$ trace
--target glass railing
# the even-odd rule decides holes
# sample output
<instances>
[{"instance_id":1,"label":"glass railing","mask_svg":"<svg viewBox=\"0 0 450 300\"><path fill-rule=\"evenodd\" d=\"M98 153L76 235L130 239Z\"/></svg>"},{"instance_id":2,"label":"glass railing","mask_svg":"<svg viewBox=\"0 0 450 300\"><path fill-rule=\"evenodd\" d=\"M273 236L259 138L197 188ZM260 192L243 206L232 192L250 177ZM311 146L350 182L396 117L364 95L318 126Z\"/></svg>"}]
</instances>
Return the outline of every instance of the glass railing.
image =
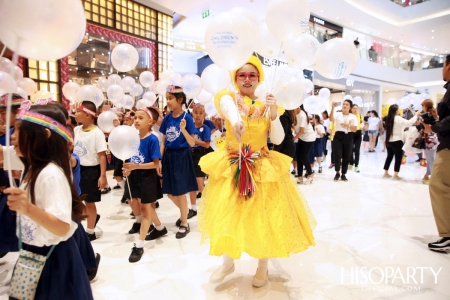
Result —
<instances>
[{"instance_id":1,"label":"glass railing","mask_svg":"<svg viewBox=\"0 0 450 300\"><path fill-rule=\"evenodd\" d=\"M391 2L393 2L403 7L407 7L418 4L429 1L431 0L391 0Z\"/></svg>"}]
</instances>

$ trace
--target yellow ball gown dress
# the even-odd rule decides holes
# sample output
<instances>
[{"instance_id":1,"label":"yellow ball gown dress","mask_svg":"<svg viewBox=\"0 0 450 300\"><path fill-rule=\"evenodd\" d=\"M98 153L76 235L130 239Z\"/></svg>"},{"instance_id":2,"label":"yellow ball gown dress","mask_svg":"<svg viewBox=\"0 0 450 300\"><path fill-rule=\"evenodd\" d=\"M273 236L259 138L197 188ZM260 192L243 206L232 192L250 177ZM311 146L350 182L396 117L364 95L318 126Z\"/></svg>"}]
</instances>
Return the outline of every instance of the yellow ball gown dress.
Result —
<instances>
[{"instance_id":1,"label":"yellow ball gown dress","mask_svg":"<svg viewBox=\"0 0 450 300\"><path fill-rule=\"evenodd\" d=\"M230 153L236 152L241 146L234 136L230 122L226 119L226 146L224 150L216 151L203 156L199 163L203 172L208 173L208 182L202 194L202 198L199 208L199 224L198 228L202 234L202 243L210 241L210 255L221 255L225 254L234 259L239 259L243 251L253 257L261 259L279 257L287 257L292 254L300 252L315 244L313 232L316 222L304 197L299 190L289 170L292 159L286 155L267 149L267 138L270 127L270 121L268 117L263 115L264 106L262 102L257 100L252 103L252 99L233 94L232 97L241 97L241 103L245 102L244 109L239 105L241 117L245 124L246 130L242 137L242 144L249 144L254 151L260 151L260 157L255 160L252 176L255 184L255 193L250 197L241 196L235 180L235 174L239 164L230 164ZM220 114L220 99L222 95L230 93L222 92L215 96L215 105ZM284 112L279 110L278 116Z\"/></svg>"}]
</instances>

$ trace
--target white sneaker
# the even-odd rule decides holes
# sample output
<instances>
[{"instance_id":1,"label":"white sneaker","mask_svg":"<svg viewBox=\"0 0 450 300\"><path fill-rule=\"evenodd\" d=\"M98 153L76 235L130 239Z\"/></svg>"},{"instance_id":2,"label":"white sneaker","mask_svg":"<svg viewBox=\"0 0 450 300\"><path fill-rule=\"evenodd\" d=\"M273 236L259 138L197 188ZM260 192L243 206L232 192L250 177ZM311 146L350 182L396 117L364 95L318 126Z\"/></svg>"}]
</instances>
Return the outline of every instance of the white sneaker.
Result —
<instances>
[{"instance_id":1,"label":"white sneaker","mask_svg":"<svg viewBox=\"0 0 450 300\"><path fill-rule=\"evenodd\" d=\"M233 264L229 269L225 270L223 265L213 272L210 278L210 282L212 283L216 283L220 282L224 280L226 276L234 272L235 270L234 262Z\"/></svg>"},{"instance_id":2,"label":"white sneaker","mask_svg":"<svg viewBox=\"0 0 450 300\"><path fill-rule=\"evenodd\" d=\"M353 165L348 165L348 170L353 170Z\"/></svg>"},{"instance_id":3,"label":"white sneaker","mask_svg":"<svg viewBox=\"0 0 450 300\"><path fill-rule=\"evenodd\" d=\"M313 179L313 177L311 176L304 178L303 183L304 185L308 185L312 183Z\"/></svg>"}]
</instances>

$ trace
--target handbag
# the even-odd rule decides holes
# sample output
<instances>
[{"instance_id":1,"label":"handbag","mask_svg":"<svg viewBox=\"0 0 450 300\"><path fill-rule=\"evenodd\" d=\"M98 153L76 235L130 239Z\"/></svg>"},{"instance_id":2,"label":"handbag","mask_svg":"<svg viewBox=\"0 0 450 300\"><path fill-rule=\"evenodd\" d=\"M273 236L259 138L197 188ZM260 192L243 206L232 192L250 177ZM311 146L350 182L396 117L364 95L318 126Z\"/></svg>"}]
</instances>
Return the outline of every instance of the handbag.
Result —
<instances>
[{"instance_id":1,"label":"handbag","mask_svg":"<svg viewBox=\"0 0 450 300\"><path fill-rule=\"evenodd\" d=\"M425 149L425 140L422 136L418 136L420 137L417 137L411 146L418 149Z\"/></svg>"},{"instance_id":2,"label":"handbag","mask_svg":"<svg viewBox=\"0 0 450 300\"><path fill-rule=\"evenodd\" d=\"M41 255L22 249L22 234L21 219L19 215L19 257L16 263L12 276L8 294L11 297L24 300L34 300L39 280L46 261L53 251L56 245L53 245L46 256Z\"/></svg>"}]
</instances>

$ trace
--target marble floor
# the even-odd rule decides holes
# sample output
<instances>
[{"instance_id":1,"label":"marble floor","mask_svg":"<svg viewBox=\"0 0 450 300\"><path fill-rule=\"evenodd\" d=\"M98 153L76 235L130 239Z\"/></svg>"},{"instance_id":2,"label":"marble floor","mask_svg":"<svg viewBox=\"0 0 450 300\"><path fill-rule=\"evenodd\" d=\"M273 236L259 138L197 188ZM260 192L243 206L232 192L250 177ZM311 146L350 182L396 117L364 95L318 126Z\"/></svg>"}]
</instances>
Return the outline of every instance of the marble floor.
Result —
<instances>
[{"instance_id":1,"label":"marble floor","mask_svg":"<svg viewBox=\"0 0 450 300\"><path fill-rule=\"evenodd\" d=\"M378 299L439 300L450 299L450 254L430 252L427 248L427 243L437 240L437 232L432 213L427 186L420 182L426 170L411 158L402 166L400 174L405 180L399 183L382 177L382 168L386 154L379 151L375 153L362 154L360 165L362 173L348 172L348 182L333 182L334 171L328 169L329 157L322 174L316 174L313 184L299 187L307 199L318 222L315 232L316 246L286 259L271 259L269 263L269 283L260 289L252 288L251 281L257 265L256 260L244 255L236 264L236 271L219 284L209 284L209 275L221 264L221 258L208 256L208 245L200 245L200 233L195 229L197 225L196 217L190 220L192 232L182 240L175 239L176 228L174 224L178 217L178 211L168 198L161 199L158 214L169 232L167 237L145 243L145 254L139 263L131 264L128 260L133 242L137 240L137 235L126 234L133 224L129 206L120 203L121 192L115 190L104 196L98 207L101 217L99 224L103 237L93 242L94 249L102 256L97 278L91 283L95 299L185 299L277 299ZM9 254L0 260L0 299L5 298L6 287L16 255Z\"/></svg>"}]
</instances>

